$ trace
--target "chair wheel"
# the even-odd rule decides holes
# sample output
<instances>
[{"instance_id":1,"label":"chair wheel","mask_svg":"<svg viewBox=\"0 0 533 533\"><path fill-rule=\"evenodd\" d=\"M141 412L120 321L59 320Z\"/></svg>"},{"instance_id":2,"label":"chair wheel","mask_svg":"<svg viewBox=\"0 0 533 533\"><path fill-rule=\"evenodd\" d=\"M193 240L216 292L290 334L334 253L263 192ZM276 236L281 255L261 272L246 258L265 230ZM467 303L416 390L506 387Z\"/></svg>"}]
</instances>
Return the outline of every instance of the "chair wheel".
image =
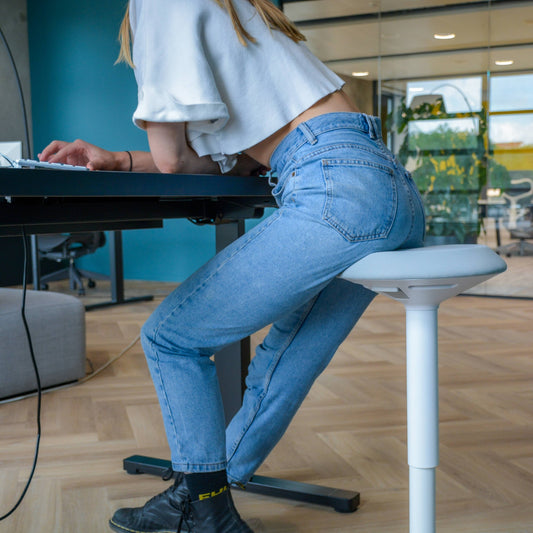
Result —
<instances>
[{"instance_id":1,"label":"chair wheel","mask_svg":"<svg viewBox=\"0 0 533 533\"><path fill-rule=\"evenodd\" d=\"M89 288L93 288L96 287L96 282L94 280L90 279L89 279L87 284Z\"/></svg>"}]
</instances>

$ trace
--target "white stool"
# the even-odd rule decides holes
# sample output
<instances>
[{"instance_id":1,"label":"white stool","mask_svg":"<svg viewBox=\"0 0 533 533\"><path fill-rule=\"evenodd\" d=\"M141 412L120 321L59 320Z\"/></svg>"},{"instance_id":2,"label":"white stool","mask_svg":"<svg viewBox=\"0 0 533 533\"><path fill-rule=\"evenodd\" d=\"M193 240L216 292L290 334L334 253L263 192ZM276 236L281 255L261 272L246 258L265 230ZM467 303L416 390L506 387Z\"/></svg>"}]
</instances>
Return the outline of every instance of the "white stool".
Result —
<instances>
[{"instance_id":1,"label":"white stool","mask_svg":"<svg viewBox=\"0 0 533 533\"><path fill-rule=\"evenodd\" d=\"M437 310L441 302L460 293L505 270L507 264L488 247L481 245L447 245L374 253L364 258L347 269L340 277L392 298L404 304L406 311L407 420L409 479L409 513L410 533L435 533L435 469L439 460L438 409L438 349Z\"/></svg>"}]
</instances>

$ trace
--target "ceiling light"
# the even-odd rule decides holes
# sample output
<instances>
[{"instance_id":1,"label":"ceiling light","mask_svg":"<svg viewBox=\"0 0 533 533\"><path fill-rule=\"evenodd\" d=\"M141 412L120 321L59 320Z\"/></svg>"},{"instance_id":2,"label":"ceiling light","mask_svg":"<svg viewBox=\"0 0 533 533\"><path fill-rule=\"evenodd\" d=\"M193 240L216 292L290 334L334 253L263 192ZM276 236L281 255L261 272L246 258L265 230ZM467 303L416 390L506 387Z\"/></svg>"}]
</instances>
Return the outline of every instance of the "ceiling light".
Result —
<instances>
[{"instance_id":1,"label":"ceiling light","mask_svg":"<svg viewBox=\"0 0 533 533\"><path fill-rule=\"evenodd\" d=\"M435 35L434 33L434 38L438 40L446 40L453 39L457 36L453 33L444 33L440 34L436 33Z\"/></svg>"},{"instance_id":2,"label":"ceiling light","mask_svg":"<svg viewBox=\"0 0 533 533\"><path fill-rule=\"evenodd\" d=\"M513 64L514 62L514 60L496 60L495 63L496 65L501 66L508 66Z\"/></svg>"},{"instance_id":3,"label":"ceiling light","mask_svg":"<svg viewBox=\"0 0 533 533\"><path fill-rule=\"evenodd\" d=\"M369 72L367 71L364 71L360 72L352 72L352 76L357 77L364 77L369 75Z\"/></svg>"}]
</instances>

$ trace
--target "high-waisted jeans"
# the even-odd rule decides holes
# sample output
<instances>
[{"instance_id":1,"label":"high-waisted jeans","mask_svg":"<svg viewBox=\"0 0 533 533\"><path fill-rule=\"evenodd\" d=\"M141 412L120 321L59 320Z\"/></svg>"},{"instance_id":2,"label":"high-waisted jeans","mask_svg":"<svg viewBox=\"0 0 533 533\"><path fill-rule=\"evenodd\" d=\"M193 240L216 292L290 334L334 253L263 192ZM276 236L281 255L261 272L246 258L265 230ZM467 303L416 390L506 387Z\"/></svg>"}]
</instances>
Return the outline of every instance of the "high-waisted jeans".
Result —
<instances>
[{"instance_id":1,"label":"high-waisted jeans","mask_svg":"<svg viewBox=\"0 0 533 533\"><path fill-rule=\"evenodd\" d=\"M277 443L315 381L374 297L373 292L337 277L344 269L372 252L422 245L425 224L421 200L411 177L383 144L379 119L357 113L331 113L303 122L280 143L271 158L271 166L279 178L273 190L279 209L209 261L165 299L142 328L142 343L160 402L174 470L189 472L211 471L227 468L229 481L245 483ZM225 429L223 409L212 355L225 346L273 324L250 364L242 407Z\"/></svg>"}]
</instances>

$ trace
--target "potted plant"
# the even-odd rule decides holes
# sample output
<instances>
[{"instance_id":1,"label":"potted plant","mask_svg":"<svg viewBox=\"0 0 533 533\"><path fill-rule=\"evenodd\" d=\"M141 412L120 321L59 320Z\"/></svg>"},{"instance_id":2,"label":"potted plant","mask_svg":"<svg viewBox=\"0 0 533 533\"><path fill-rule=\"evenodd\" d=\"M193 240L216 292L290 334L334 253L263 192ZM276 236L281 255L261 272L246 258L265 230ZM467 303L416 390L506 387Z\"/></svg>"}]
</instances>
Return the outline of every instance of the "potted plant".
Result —
<instances>
[{"instance_id":1,"label":"potted plant","mask_svg":"<svg viewBox=\"0 0 533 533\"><path fill-rule=\"evenodd\" d=\"M504 166L496 162L489 154L487 135L487 115L485 110L469 113L447 113L444 109L442 98L432 102L425 102L413 108L406 106L404 99L395 114L390 114L386 123L389 129L394 126L399 134L405 133L399 152L399 160L409 168L413 168L412 175L423 197L427 222L426 233L430 241L443 243L458 242L475 242L482 227L482 218L479 212L479 202L482 192L486 190L489 177L491 187L506 188L510 182L509 174ZM446 119L468 119L474 121L475 131L454 130ZM435 121L435 126L428 132L421 130L408 131L408 125L416 121L431 121Z\"/></svg>"}]
</instances>

